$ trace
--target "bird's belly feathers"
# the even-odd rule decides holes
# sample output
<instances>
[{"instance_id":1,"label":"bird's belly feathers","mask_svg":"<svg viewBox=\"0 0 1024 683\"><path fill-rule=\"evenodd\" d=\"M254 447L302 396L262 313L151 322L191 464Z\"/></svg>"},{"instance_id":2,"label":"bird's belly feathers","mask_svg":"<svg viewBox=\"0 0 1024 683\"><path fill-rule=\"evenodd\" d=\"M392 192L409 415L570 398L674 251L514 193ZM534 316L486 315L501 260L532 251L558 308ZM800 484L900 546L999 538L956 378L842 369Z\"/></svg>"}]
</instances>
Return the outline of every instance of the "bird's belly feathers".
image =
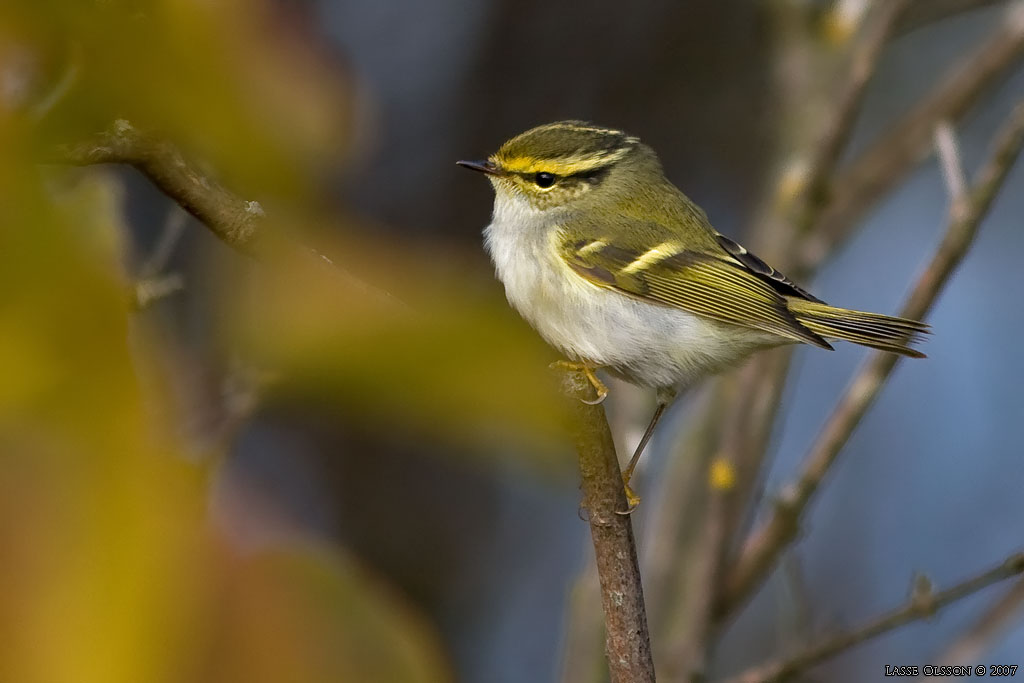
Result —
<instances>
[{"instance_id":1,"label":"bird's belly feathers","mask_svg":"<svg viewBox=\"0 0 1024 683\"><path fill-rule=\"evenodd\" d=\"M669 387L684 385L734 362L760 345L759 335L753 332L747 340L733 327L677 309L646 302L593 284L573 272L557 254L553 235L519 225L511 227L496 220L485 231L486 244L510 303L547 341L573 359L590 361L613 370L644 386Z\"/></svg>"}]
</instances>

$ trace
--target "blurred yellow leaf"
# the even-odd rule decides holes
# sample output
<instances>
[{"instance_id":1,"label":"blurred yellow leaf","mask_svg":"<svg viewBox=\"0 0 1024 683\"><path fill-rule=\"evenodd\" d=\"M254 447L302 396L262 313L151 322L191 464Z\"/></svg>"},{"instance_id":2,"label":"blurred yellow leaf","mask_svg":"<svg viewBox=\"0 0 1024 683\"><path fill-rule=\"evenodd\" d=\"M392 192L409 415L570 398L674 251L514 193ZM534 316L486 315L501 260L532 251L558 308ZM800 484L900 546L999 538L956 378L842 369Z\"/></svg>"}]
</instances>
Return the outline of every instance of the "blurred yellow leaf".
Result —
<instances>
[{"instance_id":1,"label":"blurred yellow leaf","mask_svg":"<svg viewBox=\"0 0 1024 683\"><path fill-rule=\"evenodd\" d=\"M66 93L45 113L42 143L76 141L107 128L114 119L126 119L143 128L160 130L239 187L263 197L308 197L318 172L337 163L344 151L350 107L345 75L339 63L304 34L301 24L290 20L287 6L258 0L98 0L13 0L0 6L0 55L5 40L27 54L19 71L6 77L28 81L34 104L44 99L67 72L75 75Z\"/></svg>"},{"instance_id":2,"label":"blurred yellow leaf","mask_svg":"<svg viewBox=\"0 0 1024 683\"><path fill-rule=\"evenodd\" d=\"M165 412L146 399L134 370L142 350L129 345L131 314L121 267L121 187L111 175L90 173L51 177L33 164L26 118L0 109L0 287L0 508L0 682L150 683L188 681L442 681L450 679L431 631L409 608L327 550L284 549L271 556L238 559L210 527L207 514L207 480L203 466L186 460Z\"/></svg>"},{"instance_id":3,"label":"blurred yellow leaf","mask_svg":"<svg viewBox=\"0 0 1024 683\"><path fill-rule=\"evenodd\" d=\"M350 414L362 415L365 419L479 446L513 442L522 450L543 461L560 452L552 446L564 439L564 406L548 364L557 357L497 296L480 296L480 288L499 294L492 275L449 267L454 254L423 250L412 253L350 244L328 250L376 276L373 282L387 288L392 298L354 286L330 267L311 268L309 262L297 258L278 270L264 270L256 295L245 298L230 293L221 304L228 312L232 347L245 349L263 364L282 371L284 390L311 393L334 400Z\"/></svg>"},{"instance_id":4,"label":"blurred yellow leaf","mask_svg":"<svg viewBox=\"0 0 1024 683\"><path fill-rule=\"evenodd\" d=\"M344 681L371 681L375 683L437 683L451 679L433 635L406 605L385 593L354 566L342 558L310 545L231 561L222 596L222 610L216 619L221 632L216 638L217 646L203 680L220 683L308 683Z\"/></svg>"}]
</instances>

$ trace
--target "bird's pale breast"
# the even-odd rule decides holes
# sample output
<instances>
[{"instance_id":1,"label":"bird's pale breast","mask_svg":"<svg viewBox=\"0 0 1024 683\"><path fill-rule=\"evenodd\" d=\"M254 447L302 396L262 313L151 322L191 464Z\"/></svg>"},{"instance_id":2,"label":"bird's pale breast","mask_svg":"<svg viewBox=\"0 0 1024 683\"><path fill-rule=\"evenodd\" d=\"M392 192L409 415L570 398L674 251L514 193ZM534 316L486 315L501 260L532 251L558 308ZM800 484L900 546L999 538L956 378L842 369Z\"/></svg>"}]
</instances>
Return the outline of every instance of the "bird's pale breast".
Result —
<instances>
[{"instance_id":1,"label":"bird's pale breast","mask_svg":"<svg viewBox=\"0 0 1024 683\"><path fill-rule=\"evenodd\" d=\"M524 200L498 198L492 223L485 229L485 242L511 305L552 345L573 359L586 360L611 369L642 385L656 387L682 386L734 362L763 344L762 336L752 330L749 335L737 334L737 328L678 309L646 302L587 281L570 269L560 257L557 248L560 236L551 215L533 210Z\"/></svg>"}]
</instances>

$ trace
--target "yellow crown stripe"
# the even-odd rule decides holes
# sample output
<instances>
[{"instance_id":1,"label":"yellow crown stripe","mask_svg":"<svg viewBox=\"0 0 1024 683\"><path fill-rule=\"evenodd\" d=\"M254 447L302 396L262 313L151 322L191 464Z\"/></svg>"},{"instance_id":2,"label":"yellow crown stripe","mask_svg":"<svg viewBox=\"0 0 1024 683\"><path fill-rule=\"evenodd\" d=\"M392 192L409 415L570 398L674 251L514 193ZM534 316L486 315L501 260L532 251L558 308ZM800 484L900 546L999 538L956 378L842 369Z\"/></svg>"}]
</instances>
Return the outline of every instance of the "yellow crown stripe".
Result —
<instances>
[{"instance_id":1,"label":"yellow crown stripe","mask_svg":"<svg viewBox=\"0 0 1024 683\"><path fill-rule=\"evenodd\" d=\"M548 159L533 157L505 157L499 154L495 156L492 160L507 172L525 174L544 172L552 173L561 176L566 176L591 171L615 163L629 152L629 147L580 157L570 157L558 159Z\"/></svg>"}]
</instances>

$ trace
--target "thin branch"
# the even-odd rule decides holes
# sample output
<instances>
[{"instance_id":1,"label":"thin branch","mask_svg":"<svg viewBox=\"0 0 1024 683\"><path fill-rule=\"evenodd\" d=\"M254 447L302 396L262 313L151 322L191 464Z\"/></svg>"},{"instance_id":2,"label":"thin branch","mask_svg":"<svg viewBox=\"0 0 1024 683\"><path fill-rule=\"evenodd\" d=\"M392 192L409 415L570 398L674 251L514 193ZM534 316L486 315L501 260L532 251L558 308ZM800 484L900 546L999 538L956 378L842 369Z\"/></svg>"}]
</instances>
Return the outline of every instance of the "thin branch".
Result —
<instances>
[{"instance_id":1,"label":"thin branch","mask_svg":"<svg viewBox=\"0 0 1024 683\"><path fill-rule=\"evenodd\" d=\"M915 0L904 14L896 27L897 33L904 33L968 12L999 4L1005 4L1008 0Z\"/></svg>"},{"instance_id":2,"label":"thin branch","mask_svg":"<svg viewBox=\"0 0 1024 683\"><path fill-rule=\"evenodd\" d=\"M689 570L688 563L703 560L695 556L694 536L702 525L706 509L708 490L706 475L719 438L720 422L713 418L722 413L727 405L727 392L717 385L705 389L690 399L692 413L686 420L689 427L684 437L673 443L665 467L651 483L656 486L655 503L645 510L643 563L650 620L656 632L661 633L677 596L679 582L697 573Z\"/></svg>"},{"instance_id":3,"label":"thin branch","mask_svg":"<svg viewBox=\"0 0 1024 683\"><path fill-rule=\"evenodd\" d=\"M793 356L793 348L782 348L763 354L752 363L754 371L744 383L739 392L739 407L747 412L739 427L728 433L723 445L721 457L732 460L736 473L736 483L732 491L726 492L731 498L726 509L727 519L727 541L731 548L735 539L742 537L751 522L749 516L753 511L752 499L763 475L763 463L786 386L786 381Z\"/></svg>"},{"instance_id":4,"label":"thin branch","mask_svg":"<svg viewBox=\"0 0 1024 683\"><path fill-rule=\"evenodd\" d=\"M611 683L653 683L655 677L641 579L630 515L619 514L628 508L622 478L609 426L602 407L582 402L597 397L592 387L581 371L565 370L563 386L572 407L572 427L581 473L584 502L594 546L606 627L606 651Z\"/></svg>"},{"instance_id":5,"label":"thin branch","mask_svg":"<svg viewBox=\"0 0 1024 683\"><path fill-rule=\"evenodd\" d=\"M958 121L981 94L1009 72L1024 56L1024 2L1016 0L1004 12L992 37L963 61L921 101L874 142L834 179L831 200L811 233L801 246L797 267L790 275L798 278L816 269L849 235L859 219L927 155L931 149L935 127L943 120Z\"/></svg>"},{"instance_id":6,"label":"thin branch","mask_svg":"<svg viewBox=\"0 0 1024 683\"><path fill-rule=\"evenodd\" d=\"M77 83L81 73L82 51L80 44L74 43L69 48L68 62L58 79L44 96L34 103L29 111L29 116L37 122L43 119L72 89Z\"/></svg>"},{"instance_id":7,"label":"thin branch","mask_svg":"<svg viewBox=\"0 0 1024 683\"><path fill-rule=\"evenodd\" d=\"M1021 578L968 628L947 650L938 660L939 665L956 665L977 662L984 656L996 638L1017 619L1021 616L1024 605L1024 578Z\"/></svg>"},{"instance_id":8,"label":"thin branch","mask_svg":"<svg viewBox=\"0 0 1024 683\"><path fill-rule=\"evenodd\" d=\"M185 289L184 279L180 273L169 273L167 274L145 277L135 282L132 295L134 307L141 310L147 308L155 303Z\"/></svg>"},{"instance_id":9,"label":"thin branch","mask_svg":"<svg viewBox=\"0 0 1024 683\"><path fill-rule=\"evenodd\" d=\"M936 127L935 136L935 148L950 197L952 215L957 215L966 208L967 194L967 180L964 171L959 146L953 126L947 121L943 121Z\"/></svg>"},{"instance_id":10,"label":"thin branch","mask_svg":"<svg viewBox=\"0 0 1024 683\"><path fill-rule=\"evenodd\" d=\"M856 376L823 428L805 460L798 479L785 488L767 521L752 533L743 544L737 560L725 580L717 611L718 616L728 614L749 595L774 566L780 553L797 536L800 517L851 434L877 396L901 356L879 352L874 354ZM930 263L920 276L901 313L904 318L921 319L927 313L945 284L968 250L998 191L1002 186L1024 143L1024 102L1018 104L996 138L995 150L970 190L967 207L961 216L952 216L945 235Z\"/></svg>"},{"instance_id":11,"label":"thin branch","mask_svg":"<svg viewBox=\"0 0 1024 683\"><path fill-rule=\"evenodd\" d=\"M812 146L813 154L810 160L803 214L797 218L798 228L805 229L811 226L819 206L827 200L826 194L837 163L851 135L854 123L859 113L866 87L874 73L879 59L896 23L908 5L910 0L888 0L876 4L865 21L862 37L855 44L850 55L846 75L840 79L842 86L835 99L835 104L818 141Z\"/></svg>"},{"instance_id":12,"label":"thin branch","mask_svg":"<svg viewBox=\"0 0 1024 683\"><path fill-rule=\"evenodd\" d=\"M141 131L125 120L116 120L109 130L87 141L59 146L48 160L57 163L84 166L104 164L124 164L136 169L183 209L196 218L227 245L243 253L269 259L298 258L321 267L327 267L346 286L359 291L377 303L390 307L401 307L401 303L388 292L371 286L337 265L328 256L306 246L283 239L271 227L259 202L243 199L221 185L188 160L174 144L167 140Z\"/></svg>"},{"instance_id":13,"label":"thin branch","mask_svg":"<svg viewBox=\"0 0 1024 683\"><path fill-rule=\"evenodd\" d=\"M111 129L88 141L62 146L58 151L58 158L65 163L83 165L118 163L132 166L149 178L158 188L208 227L219 238L232 247L247 252L252 252L261 233L260 226L265 213L258 202L243 200L217 183L189 162L173 144L141 132L125 120L117 120Z\"/></svg>"},{"instance_id":14,"label":"thin branch","mask_svg":"<svg viewBox=\"0 0 1024 683\"><path fill-rule=\"evenodd\" d=\"M175 204L168 213L157 241L150 254L145 260L140 269L140 274L144 277L151 277L163 271L169 263L176 247L185 230L187 215Z\"/></svg>"},{"instance_id":15,"label":"thin branch","mask_svg":"<svg viewBox=\"0 0 1024 683\"><path fill-rule=\"evenodd\" d=\"M811 647L791 658L758 666L730 680L730 683L778 683L791 679L811 667L853 647L911 622L929 618L944 607L969 596L993 584L1024 573L1024 553L1017 553L996 566L938 593L930 590L915 591L904 605L870 621L858 628L838 635Z\"/></svg>"}]
</instances>

